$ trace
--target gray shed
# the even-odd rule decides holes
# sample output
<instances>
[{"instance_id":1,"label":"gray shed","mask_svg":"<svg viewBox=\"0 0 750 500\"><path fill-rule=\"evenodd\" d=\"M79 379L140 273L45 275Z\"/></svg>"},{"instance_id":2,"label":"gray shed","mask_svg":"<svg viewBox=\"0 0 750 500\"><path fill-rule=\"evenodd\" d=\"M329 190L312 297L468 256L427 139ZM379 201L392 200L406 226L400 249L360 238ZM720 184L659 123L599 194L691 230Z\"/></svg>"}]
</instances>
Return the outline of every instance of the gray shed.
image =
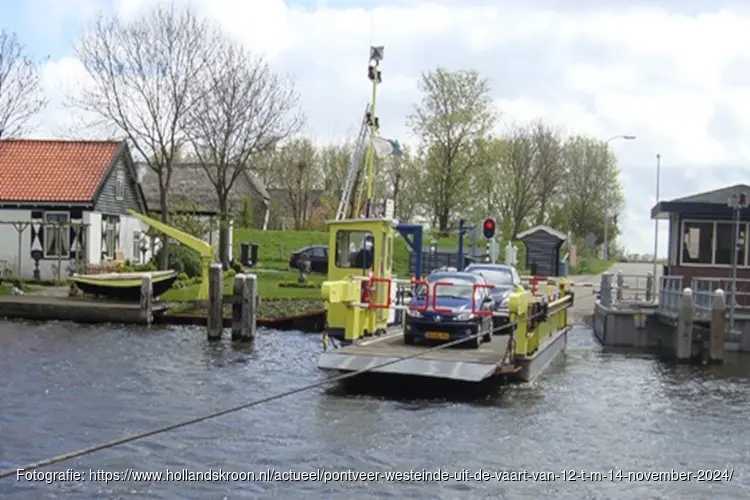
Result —
<instances>
[{"instance_id":1,"label":"gray shed","mask_svg":"<svg viewBox=\"0 0 750 500\"><path fill-rule=\"evenodd\" d=\"M547 226L537 226L517 235L517 239L521 240L524 244L526 248L526 259L525 268L530 271L532 275L543 276L559 276L560 272L560 248L562 244L567 238L565 234Z\"/></svg>"}]
</instances>

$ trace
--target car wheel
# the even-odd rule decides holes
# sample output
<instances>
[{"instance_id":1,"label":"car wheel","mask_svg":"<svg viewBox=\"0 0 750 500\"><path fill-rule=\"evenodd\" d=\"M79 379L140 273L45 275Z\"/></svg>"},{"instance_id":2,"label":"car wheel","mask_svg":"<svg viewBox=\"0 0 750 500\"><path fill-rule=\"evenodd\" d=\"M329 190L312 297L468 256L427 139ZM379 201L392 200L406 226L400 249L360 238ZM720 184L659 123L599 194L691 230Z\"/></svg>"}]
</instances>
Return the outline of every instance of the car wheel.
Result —
<instances>
[{"instance_id":1,"label":"car wheel","mask_svg":"<svg viewBox=\"0 0 750 500\"><path fill-rule=\"evenodd\" d=\"M482 335L478 335L472 339L471 340L471 345L474 349L478 349L481 347L482 343Z\"/></svg>"},{"instance_id":2,"label":"car wheel","mask_svg":"<svg viewBox=\"0 0 750 500\"><path fill-rule=\"evenodd\" d=\"M485 334L484 333L483 340L485 342L491 342L492 338L492 334L493 333L489 332Z\"/></svg>"},{"instance_id":3,"label":"car wheel","mask_svg":"<svg viewBox=\"0 0 750 500\"><path fill-rule=\"evenodd\" d=\"M404 335L404 341L406 345L413 345L415 344L415 340L413 336L409 335Z\"/></svg>"}]
</instances>

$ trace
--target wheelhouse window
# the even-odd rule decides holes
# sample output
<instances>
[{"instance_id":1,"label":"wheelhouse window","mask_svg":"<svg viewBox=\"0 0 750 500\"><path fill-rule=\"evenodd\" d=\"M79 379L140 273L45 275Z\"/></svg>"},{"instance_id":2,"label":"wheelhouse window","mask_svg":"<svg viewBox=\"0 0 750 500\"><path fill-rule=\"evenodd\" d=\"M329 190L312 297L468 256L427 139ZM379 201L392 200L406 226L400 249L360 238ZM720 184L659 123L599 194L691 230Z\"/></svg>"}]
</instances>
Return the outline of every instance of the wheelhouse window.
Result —
<instances>
[{"instance_id":1,"label":"wheelhouse window","mask_svg":"<svg viewBox=\"0 0 750 500\"><path fill-rule=\"evenodd\" d=\"M691 264L700 264L711 265L713 261L714 222L700 222L684 221L682 231L682 263Z\"/></svg>"},{"instance_id":2,"label":"wheelhouse window","mask_svg":"<svg viewBox=\"0 0 750 500\"><path fill-rule=\"evenodd\" d=\"M70 215L66 212L48 212L44 214L44 254L45 258L68 258L70 254Z\"/></svg>"},{"instance_id":3,"label":"wheelhouse window","mask_svg":"<svg viewBox=\"0 0 750 500\"><path fill-rule=\"evenodd\" d=\"M368 231L355 231L341 230L336 232L336 267L343 268L372 269L373 265L374 251L374 239L372 233Z\"/></svg>"},{"instance_id":4,"label":"wheelhouse window","mask_svg":"<svg viewBox=\"0 0 750 500\"><path fill-rule=\"evenodd\" d=\"M728 222L718 222L716 225L716 248L714 264L721 265L732 265L732 249L735 238L735 224ZM739 236L736 247L737 259L737 265L742 266L746 265L745 247L746 231L746 224L740 224L739 231Z\"/></svg>"}]
</instances>

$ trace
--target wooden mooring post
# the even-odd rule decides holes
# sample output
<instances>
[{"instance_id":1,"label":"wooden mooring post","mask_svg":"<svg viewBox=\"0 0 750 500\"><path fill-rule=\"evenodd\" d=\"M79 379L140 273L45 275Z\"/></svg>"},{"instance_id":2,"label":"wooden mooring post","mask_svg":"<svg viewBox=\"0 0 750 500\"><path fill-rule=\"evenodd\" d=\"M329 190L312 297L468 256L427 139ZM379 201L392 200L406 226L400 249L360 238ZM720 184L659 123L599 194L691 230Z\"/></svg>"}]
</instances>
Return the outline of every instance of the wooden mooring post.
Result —
<instances>
[{"instance_id":1,"label":"wooden mooring post","mask_svg":"<svg viewBox=\"0 0 750 500\"><path fill-rule=\"evenodd\" d=\"M724 352L726 316L726 309L725 292L721 289L717 289L714 294L714 298L711 317L709 339L709 350L708 361L711 363L722 364L724 357Z\"/></svg>"},{"instance_id":2,"label":"wooden mooring post","mask_svg":"<svg viewBox=\"0 0 750 500\"><path fill-rule=\"evenodd\" d=\"M223 309L222 286L223 270L221 264L211 264L209 274L209 296L207 326L208 341L221 340L223 329Z\"/></svg>"},{"instance_id":3,"label":"wooden mooring post","mask_svg":"<svg viewBox=\"0 0 750 500\"><path fill-rule=\"evenodd\" d=\"M153 321L153 288L152 275L149 273L144 275L141 286L140 295L140 306L144 313L146 320L146 324L150 326Z\"/></svg>"},{"instance_id":4,"label":"wooden mooring post","mask_svg":"<svg viewBox=\"0 0 750 500\"><path fill-rule=\"evenodd\" d=\"M678 313L675 343L675 356L678 362L689 360L692 354L693 322L694 316L694 311L693 294L691 288L685 288L682 293L680 307Z\"/></svg>"},{"instance_id":5,"label":"wooden mooring post","mask_svg":"<svg viewBox=\"0 0 750 500\"><path fill-rule=\"evenodd\" d=\"M232 331L232 341L250 341L255 337L256 325L257 283L257 277L253 274L237 274L235 278L233 298Z\"/></svg>"}]
</instances>

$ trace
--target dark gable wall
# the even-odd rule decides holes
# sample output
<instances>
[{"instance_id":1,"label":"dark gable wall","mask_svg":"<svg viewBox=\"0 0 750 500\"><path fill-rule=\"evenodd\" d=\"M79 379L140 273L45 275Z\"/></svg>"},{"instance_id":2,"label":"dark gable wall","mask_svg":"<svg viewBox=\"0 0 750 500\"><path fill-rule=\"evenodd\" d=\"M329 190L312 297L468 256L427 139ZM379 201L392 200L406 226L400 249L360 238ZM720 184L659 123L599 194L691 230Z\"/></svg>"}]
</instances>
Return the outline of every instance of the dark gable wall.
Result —
<instances>
[{"instance_id":1,"label":"dark gable wall","mask_svg":"<svg viewBox=\"0 0 750 500\"><path fill-rule=\"evenodd\" d=\"M111 170L95 203L95 210L104 214L115 215L125 215L128 208L138 211L141 210L138 203L136 183L134 177L126 167L124 154L118 159L116 167ZM118 172L123 172L125 175L125 193L124 200L117 200L116 195L116 181Z\"/></svg>"},{"instance_id":2,"label":"dark gable wall","mask_svg":"<svg viewBox=\"0 0 750 500\"><path fill-rule=\"evenodd\" d=\"M559 273L559 249L561 242L558 238L543 230L539 230L523 238L523 242L527 248L526 257L526 269L533 274L544 276L557 276Z\"/></svg>"}]
</instances>

